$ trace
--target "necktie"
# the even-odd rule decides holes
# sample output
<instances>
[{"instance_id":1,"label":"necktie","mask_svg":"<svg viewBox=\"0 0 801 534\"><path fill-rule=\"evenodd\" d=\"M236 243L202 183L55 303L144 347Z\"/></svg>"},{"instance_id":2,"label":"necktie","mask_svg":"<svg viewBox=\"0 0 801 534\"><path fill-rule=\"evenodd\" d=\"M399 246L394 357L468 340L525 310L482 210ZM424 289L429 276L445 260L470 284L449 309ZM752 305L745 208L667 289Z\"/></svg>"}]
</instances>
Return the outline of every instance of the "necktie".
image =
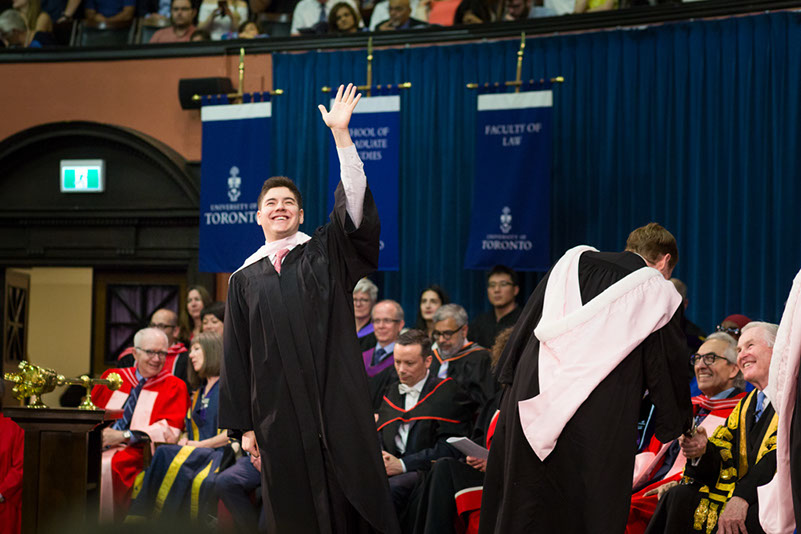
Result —
<instances>
[{"instance_id":1,"label":"necktie","mask_svg":"<svg viewBox=\"0 0 801 534\"><path fill-rule=\"evenodd\" d=\"M405 395L416 390L411 386L406 385L402 383L399 383L398 387L400 395Z\"/></svg>"},{"instance_id":2,"label":"necktie","mask_svg":"<svg viewBox=\"0 0 801 534\"><path fill-rule=\"evenodd\" d=\"M277 273L280 274L281 272L281 263L285 256L289 253L289 249L280 249L276 254L275 261L274 259L273 265Z\"/></svg>"},{"instance_id":3,"label":"necktie","mask_svg":"<svg viewBox=\"0 0 801 534\"><path fill-rule=\"evenodd\" d=\"M321 22L326 22L327 18L326 11L326 4L321 2L320 7L320 13L318 22L323 23Z\"/></svg>"},{"instance_id":4,"label":"necktie","mask_svg":"<svg viewBox=\"0 0 801 534\"><path fill-rule=\"evenodd\" d=\"M133 413L135 409L138 398L146 379L142 378L134 389L130 393L123 408L123 414L122 418L117 420L111 427L117 430L125 430L129 429Z\"/></svg>"},{"instance_id":5,"label":"necktie","mask_svg":"<svg viewBox=\"0 0 801 534\"><path fill-rule=\"evenodd\" d=\"M765 395L764 392L760 391L757 396L757 403L755 409L755 423L759 420L762 414L764 409L763 404Z\"/></svg>"},{"instance_id":6,"label":"necktie","mask_svg":"<svg viewBox=\"0 0 801 534\"><path fill-rule=\"evenodd\" d=\"M387 353L386 352L384 348L378 347L374 352L372 360L372 366L375 366L383 360Z\"/></svg>"}]
</instances>

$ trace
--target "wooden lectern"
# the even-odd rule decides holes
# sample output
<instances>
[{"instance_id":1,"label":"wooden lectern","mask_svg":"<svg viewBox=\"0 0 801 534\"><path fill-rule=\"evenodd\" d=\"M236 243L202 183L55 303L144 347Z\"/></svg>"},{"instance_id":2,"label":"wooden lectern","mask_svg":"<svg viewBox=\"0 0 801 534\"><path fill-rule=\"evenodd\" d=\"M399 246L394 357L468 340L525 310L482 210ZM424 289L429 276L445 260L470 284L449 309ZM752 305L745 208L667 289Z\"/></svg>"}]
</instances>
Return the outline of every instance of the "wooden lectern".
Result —
<instances>
[{"instance_id":1,"label":"wooden lectern","mask_svg":"<svg viewBox=\"0 0 801 534\"><path fill-rule=\"evenodd\" d=\"M69 528L98 521L100 468L103 421L109 418L103 410L53 409L49 408L36 409L16 407L3 407L3 414L17 423L25 431L22 509L22 534L45 534Z\"/></svg>"}]
</instances>

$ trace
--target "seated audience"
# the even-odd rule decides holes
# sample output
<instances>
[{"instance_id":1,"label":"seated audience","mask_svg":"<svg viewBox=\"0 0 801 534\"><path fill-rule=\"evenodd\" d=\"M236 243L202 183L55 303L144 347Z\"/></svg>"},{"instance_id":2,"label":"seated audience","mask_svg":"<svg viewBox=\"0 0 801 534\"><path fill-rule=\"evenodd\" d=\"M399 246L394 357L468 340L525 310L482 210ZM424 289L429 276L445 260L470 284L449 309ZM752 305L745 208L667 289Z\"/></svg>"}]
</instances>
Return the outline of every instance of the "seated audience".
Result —
<instances>
[{"instance_id":1,"label":"seated audience","mask_svg":"<svg viewBox=\"0 0 801 534\"><path fill-rule=\"evenodd\" d=\"M528 18L550 17L555 16L560 14L555 8L549 5L554 3L549 0L534 0L532 5L529 11ZM572 1L566 12L568 13L572 13L573 9Z\"/></svg>"},{"instance_id":2,"label":"seated audience","mask_svg":"<svg viewBox=\"0 0 801 534\"><path fill-rule=\"evenodd\" d=\"M398 337L394 353L394 363L398 379L385 388L383 399L378 411L377 425L386 470L394 503L399 515L403 515L411 492L420 477L420 471L429 471L432 461L446 457L455 457L459 454L445 441L450 437L466 435L469 430L472 413L467 398L456 382L451 379L442 379L429 371L432 360L430 339L420 330L409 330Z\"/></svg>"},{"instance_id":3,"label":"seated audience","mask_svg":"<svg viewBox=\"0 0 801 534\"><path fill-rule=\"evenodd\" d=\"M222 302L217 301L204 308L201 312L202 333L211 332L219 334L222 338L224 330L225 304Z\"/></svg>"},{"instance_id":4,"label":"seated audience","mask_svg":"<svg viewBox=\"0 0 801 534\"><path fill-rule=\"evenodd\" d=\"M361 18L357 10L349 4L344 2L339 2L334 5L329 14L328 19L328 33L338 34L353 33L357 33L361 24Z\"/></svg>"},{"instance_id":5,"label":"seated audience","mask_svg":"<svg viewBox=\"0 0 801 534\"><path fill-rule=\"evenodd\" d=\"M42 10L40 0L13 0L12 6L22 15L25 20L28 31L34 34L38 32L51 33L53 29L52 19L48 13Z\"/></svg>"},{"instance_id":6,"label":"seated audience","mask_svg":"<svg viewBox=\"0 0 801 534\"><path fill-rule=\"evenodd\" d=\"M402 30L406 29L427 27L428 23L412 17L412 10L410 0L388 0L389 18L382 21L375 25L375 29L379 31ZM426 292L425 290L421 296L421 308L422 302ZM373 16L376 16L374 11ZM442 304L440 299L440 305Z\"/></svg>"},{"instance_id":7,"label":"seated audience","mask_svg":"<svg viewBox=\"0 0 801 534\"><path fill-rule=\"evenodd\" d=\"M5 392L4 380L0 380L0 533L19 534L21 529L22 488L23 480L24 431L13 421L2 414L2 402Z\"/></svg>"},{"instance_id":8,"label":"seated audience","mask_svg":"<svg viewBox=\"0 0 801 534\"><path fill-rule=\"evenodd\" d=\"M374 331L374 326L371 319L372 310L377 300L378 292L378 288L372 281L367 278L362 278L355 286L353 292L353 297L355 326L360 346L363 352L375 346L376 342Z\"/></svg>"},{"instance_id":9,"label":"seated audience","mask_svg":"<svg viewBox=\"0 0 801 534\"><path fill-rule=\"evenodd\" d=\"M291 35L300 35L302 29L308 33L316 33L312 28L322 23L327 23L329 15L333 7L341 2L333 0L300 0L295 7L292 18L291 30L290 31ZM354 0L345 0L343 1L355 9L359 9Z\"/></svg>"},{"instance_id":10,"label":"seated audience","mask_svg":"<svg viewBox=\"0 0 801 534\"><path fill-rule=\"evenodd\" d=\"M165 441L182 430L188 405L187 387L183 381L169 373L163 366L168 353L169 342L166 334L158 328L147 328L137 332L134 338L134 367L122 369L108 369L101 377L105 378L112 372L118 373L123 379L121 389L114 391L103 385L96 386L91 393L92 402L101 409L112 410L122 410L122 417L103 430L102 443L104 449L102 466L100 495L101 519L122 519L127 511L134 482L143 465L143 446L147 446L145 436L154 442Z\"/></svg>"},{"instance_id":11,"label":"seated audience","mask_svg":"<svg viewBox=\"0 0 801 534\"><path fill-rule=\"evenodd\" d=\"M131 22L135 15L135 0L85 0L85 19L90 22L98 24L103 23L122 23Z\"/></svg>"},{"instance_id":12,"label":"seated audience","mask_svg":"<svg viewBox=\"0 0 801 534\"><path fill-rule=\"evenodd\" d=\"M746 381L750 382L757 388L740 401L729 416L725 424L718 427L708 439L704 426L698 427L693 435L678 437L682 453L687 460L682 484L672 487L660 499L646 533L668 532L683 533L698 531L707 532L747 532L751 534L763 533L758 515L757 487L769 483L776 471L776 434L777 416L770 400L764 393L768 380L773 347L778 326L770 323L752 322L743 328L738 343L738 364Z\"/></svg>"},{"instance_id":13,"label":"seated audience","mask_svg":"<svg viewBox=\"0 0 801 534\"><path fill-rule=\"evenodd\" d=\"M211 36L207 31L195 29L190 39L190 42L196 42L211 41Z\"/></svg>"},{"instance_id":14,"label":"seated audience","mask_svg":"<svg viewBox=\"0 0 801 534\"><path fill-rule=\"evenodd\" d=\"M221 40L224 34L228 32L236 32L240 25L248 19L249 12L247 3L242 0L226 0L219 2L216 0L203 0L199 8L197 28L209 32L212 40ZM209 304L204 297L202 308ZM192 301L188 300L188 306Z\"/></svg>"},{"instance_id":15,"label":"seated audience","mask_svg":"<svg viewBox=\"0 0 801 534\"><path fill-rule=\"evenodd\" d=\"M720 324L716 326L715 331L727 333L736 339L739 339L742 329L752 321L749 318L740 314L733 314L726 317Z\"/></svg>"},{"instance_id":16,"label":"seated audience","mask_svg":"<svg viewBox=\"0 0 801 534\"><path fill-rule=\"evenodd\" d=\"M168 338L169 346L164 364L164 369L186 382L187 378L187 348L180 340L180 328L177 314L171 310L163 308L153 313L148 327L160 329ZM118 355L117 368L133 367L135 363L134 354L134 347L130 347Z\"/></svg>"},{"instance_id":17,"label":"seated audience","mask_svg":"<svg viewBox=\"0 0 801 534\"><path fill-rule=\"evenodd\" d=\"M220 499L230 514L237 532L264 532L264 524L259 522L259 507L255 505L251 499L251 495L261 486L261 458L247 454L236 460L235 464L220 473L215 480L215 486Z\"/></svg>"},{"instance_id":18,"label":"seated audience","mask_svg":"<svg viewBox=\"0 0 801 534\"><path fill-rule=\"evenodd\" d=\"M167 441L178 445L162 445L157 448L132 504L129 517L156 518L167 515L188 518L193 522L203 519L209 511L209 504L216 506L214 482L217 472L223 469L224 446L228 443L227 431L218 429L217 411L219 394L218 382L223 349L222 338L218 333L202 332L193 339L189 356L191 363L188 372L189 382L193 392L190 407L184 423L186 431L179 439L177 435L167 437Z\"/></svg>"},{"instance_id":19,"label":"seated audience","mask_svg":"<svg viewBox=\"0 0 801 534\"><path fill-rule=\"evenodd\" d=\"M393 351L400 332L405 326L403 309L398 303L392 300L384 300L374 305L372 313L372 321L375 329L376 345L362 353L364 363L368 376L368 384L374 408L377 408L381 401L381 395L386 386L397 379L393 362Z\"/></svg>"},{"instance_id":20,"label":"seated audience","mask_svg":"<svg viewBox=\"0 0 801 534\"><path fill-rule=\"evenodd\" d=\"M583 13L601 11L614 10L618 8L618 0L575 0L575 6L574 13Z\"/></svg>"},{"instance_id":21,"label":"seated audience","mask_svg":"<svg viewBox=\"0 0 801 534\"><path fill-rule=\"evenodd\" d=\"M498 385L491 368L491 358L488 350L474 342L467 341L468 327L468 317L464 308L455 304L446 304L438 309L434 315L434 330L431 338L438 343L438 348L433 351L434 359L431 368L431 372L441 378L453 378L471 398L471 410L476 413L493 397L498 389Z\"/></svg>"},{"instance_id":22,"label":"seated audience","mask_svg":"<svg viewBox=\"0 0 801 534\"><path fill-rule=\"evenodd\" d=\"M196 285L189 287L187 294L186 310L190 324L185 324L185 330L190 333L189 340L194 335L200 332L202 328L201 318L200 315L202 310L213 302L208 290L202 286ZM211 38L209 29L199 27L195 31L195 33L202 31ZM207 18L201 12L199 19ZM218 6L217 2L213 2L214 6Z\"/></svg>"},{"instance_id":23,"label":"seated audience","mask_svg":"<svg viewBox=\"0 0 801 534\"><path fill-rule=\"evenodd\" d=\"M425 331L430 338L434 329L434 322L433 318L435 313L441 306L450 302L448 297L444 290L438 285L431 285L422 291L420 295L417 320L415 328Z\"/></svg>"},{"instance_id":24,"label":"seated audience","mask_svg":"<svg viewBox=\"0 0 801 534\"><path fill-rule=\"evenodd\" d=\"M470 323L468 338L484 347L489 347L493 346L496 335L503 329L514 326L522 310L516 303L515 299L519 292L518 278L515 271L503 265L498 265L489 271L487 278L487 293L489 302L492 306L492 310L478 316Z\"/></svg>"},{"instance_id":25,"label":"seated audience","mask_svg":"<svg viewBox=\"0 0 801 534\"><path fill-rule=\"evenodd\" d=\"M502 20L507 21L515 21L526 20L529 16L532 6L532 0L505 0L503 6L503 11Z\"/></svg>"},{"instance_id":26,"label":"seated audience","mask_svg":"<svg viewBox=\"0 0 801 534\"><path fill-rule=\"evenodd\" d=\"M193 8L190 0L172 0L170 11L170 27L164 28L155 32L149 42L154 44L161 43L184 42L189 42L195 29L193 21L197 13Z\"/></svg>"},{"instance_id":27,"label":"seated audience","mask_svg":"<svg viewBox=\"0 0 801 534\"><path fill-rule=\"evenodd\" d=\"M478 523L483 482L486 469L486 458L468 456L464 459L442 458L433 464L431 471L422 484L414 490L404 526L404 531L420 534L446 534L455 533L457 512L467 526L466 532L476 532ZM470 439L476 444L489 449L491 444L497 420L500 395L500 390L483 407L475 423ZM492 366L494 367L513 331L511 327L500 332L491 351Z\"/></svg>"},{"instance_id":28,"label":"seated audience","mask_svg":"<svg viewBox=\"0 0 801 534\"><path fill-rule=\"evenodd\" d=\"M45 43L40 42L35 34L28 29L25 21L22 15L14 9L8 9L0 14L0 39L6 48L22 48L26 47L33 48L41 48Z\"/></svg>"},{"instance_id":29,"label":"seated audience","mask_svg":"<svg viewBox=\"0 0 801 534\"><path fill-rule=\"evenodd\" d=\"M491 21L491 13L487 6L483 0L461 0L454 14L453 24L458 25L479 24Z\"/></svg>"},{"instance_id":30,"label":"seated audience","mask_svg":"<svg viewBox=\"0 0 801 534\"><path fill-rule=\"evenodd\" d=\"M378 24L384 22L390 18L389 11L389 0L380 0L375 5L371 14L369 27L370 31L377 31ZM410 0L411 17L427 23L428 17L428 7L427 0L423 1L419 0Z\"/></svg>"},{"instance_id":31,"label":"seated audience","mask_svg":"<svg viewBox=\"0 0 801 534\"><path fill-rule=\"evenodd\" d=\"M743 375L737 364L737 341L726 333L716 332L708 337L691 359L702 394L692 398L696 426L703 426L709 434L725 421L738 402L745 396ZM665 445L653 436L646 450L636 456L633 489L635 493L632 500L626 534L641 533L645 530L657 504L658 497L677 483L680 478L685 463L678 440Z\"/></svg>"}]
</instances>

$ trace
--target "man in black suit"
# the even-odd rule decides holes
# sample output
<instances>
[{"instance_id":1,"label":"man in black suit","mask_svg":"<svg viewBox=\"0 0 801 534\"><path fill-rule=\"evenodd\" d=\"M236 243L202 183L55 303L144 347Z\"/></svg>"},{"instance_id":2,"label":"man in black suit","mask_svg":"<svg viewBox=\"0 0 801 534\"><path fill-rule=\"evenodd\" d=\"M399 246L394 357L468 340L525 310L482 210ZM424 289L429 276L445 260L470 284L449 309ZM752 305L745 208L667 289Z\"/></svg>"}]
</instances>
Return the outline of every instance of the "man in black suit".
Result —
<instances>
[{"instance_id":1,"label":"man in black suit","mask_svg":"<svg viewBox=\"0 0 801 534\"><path fill-rule=\"evenodd\" d=\"M389 477L391 493L397 510L401 516L407 504L409 495L419 476L419 471L428 470L432 461L445 457L456 457L459 453L446 443L447 438L455 436L466 436L470 430L471 409L467 396L452 378L441 379L428 371L432 361L431 340L421 330L410 330L400 335L394 348L394 361L399 380L392 383L385 389L377 421L386 472Z\"/></svg>"}]
</instances>

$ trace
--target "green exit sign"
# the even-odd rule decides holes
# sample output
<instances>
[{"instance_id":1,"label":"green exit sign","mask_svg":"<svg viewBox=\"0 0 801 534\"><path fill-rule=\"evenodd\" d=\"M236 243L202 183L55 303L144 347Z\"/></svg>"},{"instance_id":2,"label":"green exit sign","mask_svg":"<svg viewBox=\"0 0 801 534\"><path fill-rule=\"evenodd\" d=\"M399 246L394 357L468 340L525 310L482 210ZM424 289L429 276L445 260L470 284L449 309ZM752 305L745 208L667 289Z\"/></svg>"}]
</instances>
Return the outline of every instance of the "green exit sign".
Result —
<instances>
[{"instance_id":1,"label":"green exit sign","mask_svg":"<svg viewBox=\"0 0 801 534\"><path fill-rule=\"evenodd\" d=\"M104 173L104 160L96 159L92 160L61 160L60 165L60 191L63 193L96 193L103 192L105 188Z\"/></svg>"}]
</instances>

